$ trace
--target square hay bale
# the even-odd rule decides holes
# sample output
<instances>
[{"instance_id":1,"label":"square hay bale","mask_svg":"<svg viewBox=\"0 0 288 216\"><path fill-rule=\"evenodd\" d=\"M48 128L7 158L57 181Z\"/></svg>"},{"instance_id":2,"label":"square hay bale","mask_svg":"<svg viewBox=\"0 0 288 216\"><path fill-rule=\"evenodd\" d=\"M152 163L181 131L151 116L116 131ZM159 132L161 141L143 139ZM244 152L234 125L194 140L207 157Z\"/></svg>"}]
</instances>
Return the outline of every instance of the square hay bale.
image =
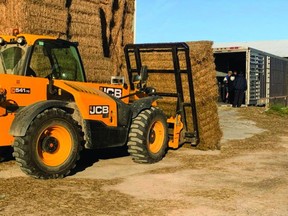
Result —
<instances>
[{"instance_id":1,"label":"square hay bale","mask_svg":"<svg viewBox=\"0 0 288 216\"><path fill-rule=\"evenodd\" d=\"M124 20L123 26L125 26L125 28L123 30L123 44L125 44L132 43L134 40L134 14L130 13L127 13L126 16L125 15L123 22Z\"/></svg>"},{"instance_id":2,"label":"square hay bale","mask_svg":"<svg viewBox=\"0 0 288 216\"><path fill-rule=\"evenodd\" d=\"M11 34L12 32L12 27L10 30L10 28L7 24L6 7L7 9L6 2L7 1L3 1L1 2L0 0L0 22L1 30L0 34Z\"/></svg>"},{"instance_id":3,"label":"square hay bale","mask_svg":"<svg viewBox=\"0 0 288 216\"><path fill-rule=\"evenodd\" d=\"M98 41L101 37L101 28L99 28L101 24L100 22L100 18L98 12L93 14L82 13L70 12L71 19L71 23L69 27L70 28L69 31L71 35L80 35L84 37L87 35L90 36L94 36Z\"/></svg>"},{"instance_id":4,"label":"square hay bale","mask_svg":"<svg viewBox=\"0 0 288 216\"><path fill-rule=\"evenodd\" d=\"M217 101L218 95L216 77L216 73L213 54L212 45L212 41L200 41L198 42L188 42L190 49L190 56L192 67L192 72L194 87L198 121L199 130L200 134L200 142L198 148L203 150L212 149L220 149L220 140L222 136L222 132L220 128L218 113Z\"/></svg>"},{"instance_id":5,"label":"square hay bale","mask_svg":"<svg viewBox=\"0 0 288 216\"><path fill-rule=\"evenodd\" d=\"M87 80L91 82L106 83L110 83L110 80L111 76L107 76L107 74L110 70L110 72L112 75L113 65L110 59L101 57L103 58L98 58L96 66L94 63L94 60L86 60L85 59L84 64L87 69L88 70L92 72L90 73L88 73L87 76ZM97 79L95 82L95 77L97 77Z\"/></svg>"},{"instance_id":6,"label":"square hay bale","mask_svg":"<svg viewBox=\"0 0 288 216\"><path fill-rule=\"evenodd\" d=\"M5 18L6 12L6 1L2 1L0 0L0 8L1 12L0 17L2 18L1 20L2 22Z\"/></svg>"},{"instance_id":7,"label":"square hay bale","mask_svg":"<svg viewBox=\"0 0 288 216\"><path fill-rule=\"evenodd\" d=\"M7 26L10 26L11 29L15 28L19 28L21 32L35 34L47 34L56 36L60 32L65 33L66 29L67 16L68 16L67 10L65 8L65 0L55 0L51 1L45 0L17 0L19 1L11 0L6 0L6 16Z\"/></svg>"},{"instance_id":8,"label":"square hay bale","mask_svg":"<svg viewBox=\"0 0 288 216\"><path fill-rule=\"evenodd\" d=\"M39 4L40 5L43 7L47 7L46 6L50 7L52 6L58 8L65 8L66 6L67 0L26 0L27 3ZM6 0L9 1L11 0Z\"/></svg>"},{"instance_id":9,"label":"square hay bale","mask_svg":"<svg viewBox=\"0 0 288 216\"><path fill-rule=\"evenodd\" d=\"M99 11L99 6L102 5L101 1L99 0L72 0L69 6L68 4L67 6L72 13L87 14L94 14ZM108 1L111 2L112 2L113 1ZM109 3L111 4L113 3ZM86 21L88 21L87 19Z\"/></svg>"}]
</instances>

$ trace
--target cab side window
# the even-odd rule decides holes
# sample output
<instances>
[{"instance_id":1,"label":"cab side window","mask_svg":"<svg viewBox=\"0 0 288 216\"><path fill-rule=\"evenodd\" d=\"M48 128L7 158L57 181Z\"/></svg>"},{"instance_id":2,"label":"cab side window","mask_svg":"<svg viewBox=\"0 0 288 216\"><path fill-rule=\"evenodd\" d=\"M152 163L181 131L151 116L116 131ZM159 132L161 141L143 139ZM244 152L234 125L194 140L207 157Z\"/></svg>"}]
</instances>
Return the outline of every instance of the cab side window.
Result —
<instances>
[{"instance_id":1,"label":"cab side window","mask_svg":"<svg viewBox=\"0 0 288 216\"><path fill-rule=\"evenodd\" d=\"M37 44L34 47L32 55L28 69L26 75L28 76L47 77L50 73L51 75L51 64L49 59L45 50L45 47Z\"/></svg>"}]
</instances>

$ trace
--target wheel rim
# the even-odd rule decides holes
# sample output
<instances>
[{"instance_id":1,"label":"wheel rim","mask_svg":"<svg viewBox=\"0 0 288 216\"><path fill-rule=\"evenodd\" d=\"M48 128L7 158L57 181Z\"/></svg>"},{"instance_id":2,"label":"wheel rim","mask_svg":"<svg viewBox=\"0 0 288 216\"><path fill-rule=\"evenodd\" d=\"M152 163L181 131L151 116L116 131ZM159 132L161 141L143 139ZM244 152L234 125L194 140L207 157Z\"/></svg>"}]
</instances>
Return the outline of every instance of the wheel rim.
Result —
<instances>
[{"instance_id":1,"label":"wheel rim","mask_svg":"<svg viewBox=\"0 0 288 216\"><path fill-rule=\"evenodd\" d=\"M72 140L69 131L65 128L61 126L57 125L52 125L54 126L47 127L41 134L38 140L38 154L41 160L45 165L50 166L58 166L62 164L66 161L70 154L72 149Z\"/></svg>"},{"instance_id":2,"label":"wheel rim","mask_svg":"<svg viewBox=\"0 0 288 216\"><path fill-rule=\"evenodd\" d=\"M157 153L162 148L164 140L164 126L160 121L156 121L152 126L149 132L148 139L149 137L149 148L152 153Z\"/></svg>"}]
</instances>

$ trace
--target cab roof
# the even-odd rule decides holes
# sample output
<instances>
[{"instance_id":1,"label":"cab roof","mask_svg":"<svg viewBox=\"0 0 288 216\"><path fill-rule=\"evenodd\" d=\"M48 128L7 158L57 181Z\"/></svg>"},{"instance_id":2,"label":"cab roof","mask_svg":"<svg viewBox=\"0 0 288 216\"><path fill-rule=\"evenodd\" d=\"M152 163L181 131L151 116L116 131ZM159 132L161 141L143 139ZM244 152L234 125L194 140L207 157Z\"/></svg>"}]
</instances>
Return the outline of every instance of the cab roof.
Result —
<instances>
[{"instance_id":1,"label":"cab roof","mask_svg":"<svg viewBox=\"0 0 288 216\"><path fill-rule=\"evenodd\" d=\"M43 35L26 34L19 34L15 36L7 35L0 35L0 38L2 38L8 43L15 43L17 39L17 38L24 37L26 42L28 45L32 45L34 44L36 40L43 39L48 39L57 40L58 38L58 37Z\"/></svg>"}]
</instances>

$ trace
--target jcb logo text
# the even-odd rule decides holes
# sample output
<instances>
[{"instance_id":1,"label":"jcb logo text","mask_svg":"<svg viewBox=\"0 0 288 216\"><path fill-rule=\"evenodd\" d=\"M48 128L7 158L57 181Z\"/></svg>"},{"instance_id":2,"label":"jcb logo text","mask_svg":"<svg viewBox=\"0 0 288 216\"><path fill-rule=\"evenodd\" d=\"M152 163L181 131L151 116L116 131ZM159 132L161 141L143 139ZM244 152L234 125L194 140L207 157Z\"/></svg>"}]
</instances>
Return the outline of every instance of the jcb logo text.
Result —
<instances>
[{"instance_id":1,"label":"jcb logo text","mask_svg":"<svg viewBox=\"0 0 288 216\"><path fill-rule=\"evenodd\" d=\"M91 105L89 108L89 114L91 115L95 115L108 114L109 112L109 106L105 105L100 105L94 106L96 105Z\"/></svg>"},{"instance_id":2,"label":"jcb logo text","mask_svg":"<svg viewBox=\"0 0 288 216\"><path fill-rule=\"evenodd\" d=\"M118 88L104 87L100 87L100 90L113 96L117 98L121 98L122 96L122 89Z\"/></svg>"}]
</instances>

